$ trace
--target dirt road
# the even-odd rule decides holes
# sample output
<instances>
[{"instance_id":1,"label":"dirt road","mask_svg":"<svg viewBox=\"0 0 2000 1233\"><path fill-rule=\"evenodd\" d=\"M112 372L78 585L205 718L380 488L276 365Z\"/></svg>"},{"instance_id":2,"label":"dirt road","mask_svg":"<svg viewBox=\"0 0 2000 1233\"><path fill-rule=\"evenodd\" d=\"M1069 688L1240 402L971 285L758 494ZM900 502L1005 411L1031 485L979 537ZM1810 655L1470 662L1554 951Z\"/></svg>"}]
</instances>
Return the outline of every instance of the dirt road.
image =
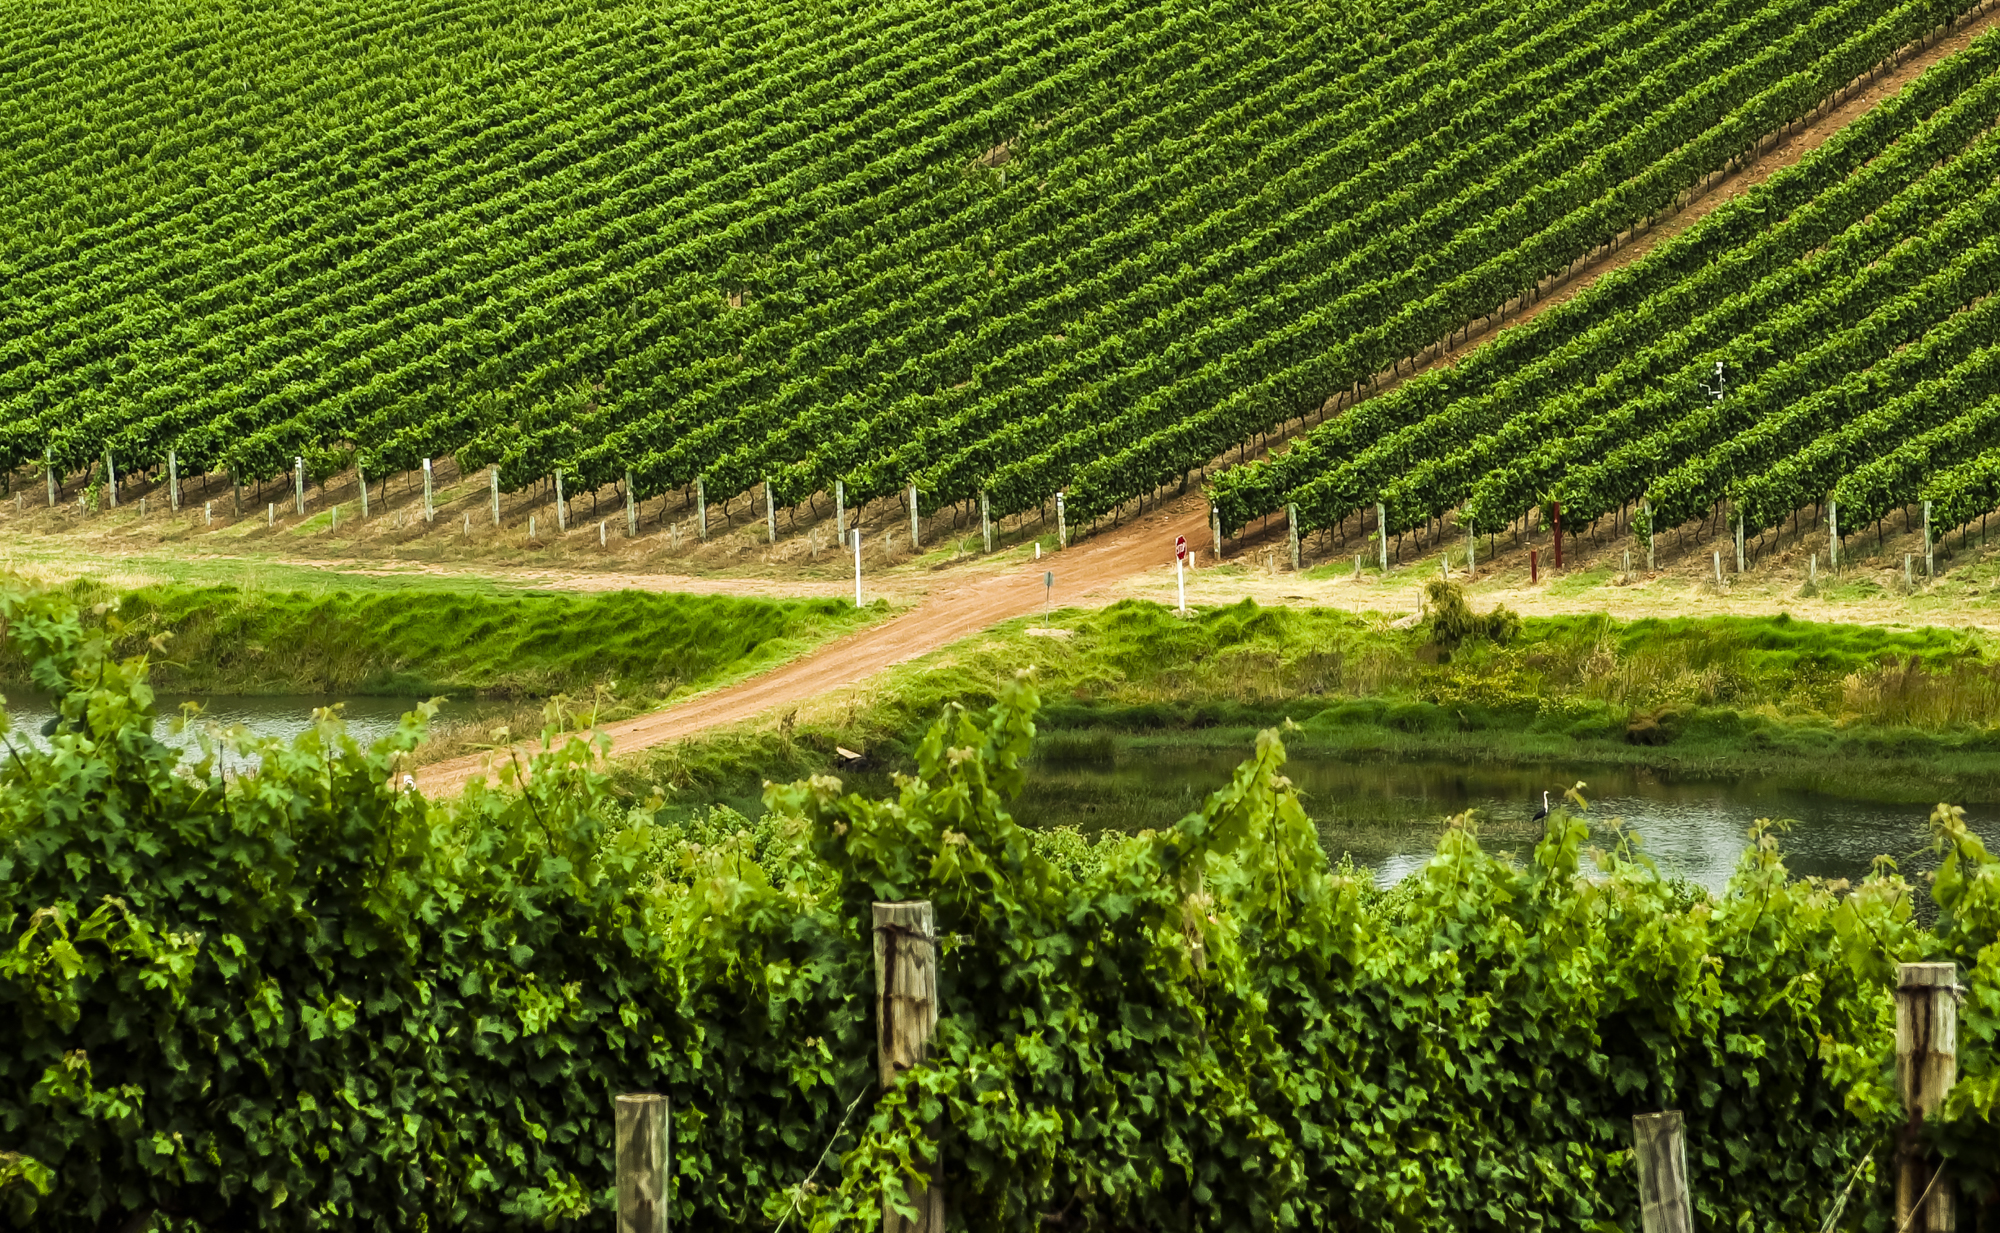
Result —
<instances>
[{"instance_id":1,"label":"dirt road","mask_svg":"<svg viewBox=\"0 0 2000 1233\"><path fill-rule=\"evenodd\" d=\"M909 611L889 621L845 637L770 672L644 716L605 727L614 757L750 718L867 678L893 665L915 658L1004 620L1036 611L1045 603L1044 571L1055 575L1054 602L1062 604L1103 599L1106 588L1120 587L1141 573L1171 565L1173 538L1184 534L1193 549L1209 542L1205 500L1189 496L1057 554L936 588ZM438 762L416 772L420 788L433 795L454 793L480 771L490 754Z\"/></svg>"}]
</instances>

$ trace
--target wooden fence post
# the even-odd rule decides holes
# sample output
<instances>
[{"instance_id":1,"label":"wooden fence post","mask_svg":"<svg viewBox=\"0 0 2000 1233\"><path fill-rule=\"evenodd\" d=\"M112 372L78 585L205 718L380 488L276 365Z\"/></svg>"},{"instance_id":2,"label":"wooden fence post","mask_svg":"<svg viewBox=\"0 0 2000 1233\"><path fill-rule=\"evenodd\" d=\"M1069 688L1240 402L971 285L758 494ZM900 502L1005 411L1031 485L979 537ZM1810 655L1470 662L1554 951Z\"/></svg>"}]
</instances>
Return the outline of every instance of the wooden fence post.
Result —
<instances>
[{"instance_id":1,"label":"wooden fence post","mask_svg":"<svg viewBox=\"0 0 2000 1233\"><path fill-rule=\"evenodd\" d=\"M357 462L357 483L359 491L362 517L365 523L369 516L369 504L367 484L364 470Z\"/></svg>"},{"instance_id":2,"label":"wooden fence post","mask_svg":"<svg viewBox=\"0 0 2000 1233\"><path fill-rule=\"evenodd\" d=\"M1898 1151L1896 1227L1918 1233L1948 1233L1955 1229L1954 1190L1940 1163L1925 1154L1920 1138L1922 1121L1936 1112L1956 1078L1957 986L1955 963L1901 963L1896 998L1896 1080L1907 1116Z\"/></svg>"},{"instance_id":3,"label":"wooden fence post","mask_svg":"<svg viewBox=\"0 0 2000 1233\"><path fill-rule=\"evenodd\" d=\"M926 1060L937 1020L935 928L932 904L928 901L874 902L873 907L873 948L877 986L878 1058L880 1087L887 1090L903 1072ZM885 1202L882 1233L944 1233L943 1191L934 1185L909 1192L908 1199L921 1215L914 1222L898 1214Z\"/></svg>"},{"instance_id":4,"label":"wooden fence post","mask_svg":"<svg viewBox=\"0 0 2000 1233\"><path fill-rule=\"evenodd\" d=\"M1066 548L1067 544L1065 507L1064 494L1059 491L1056 495L1056 505L1058 540L1059 549Z\"/></svg>"},{"instance_id":5,"label":"wooden fence post","mask_svg":"<svg viewBox=\"0 0 2000 1233\"><path fill-rule=\"evenodd\" d=\"M1386 574L1389 568L1388 557L1388 543L1386 535L1386 512L1384 503L1378 502L1376 507L1379 547L1380 569Z\"/></svg>"},{"instance_id":6,"label":"wooden fence post","mask_svg":"<svg viewBox=\"0 0 2000 1233\"><path fill-rule=\"evenodd\" d=\"M106 475L106 490L109 508L116 508L118 491L117 476L111 449L107 446L104 452L104 456Z\"/></svg>"},{"instance_id":7,"label":"wooden fence post","mask_svg":"<svg viewBox=\"0 0 2000 1233\"><path fill-rule=\"evenodd\" d=\"M499 526L501 521L501 503L500 482L496 465L489 467L489 485L492 521L494 526Z\"/></svg>"},{"instance_id":8,"label":"wooden fence post","mask_svg":"<svg viewBox=\"0 0 2000 1233\"><path fill-rule=\"evenodd\" d=\"M993 550L993 537L988 494L982 490L979 496L983 546L983 552L990 554Z\"/></svg>"},{"instance_id":9,"label":"wooden fence post","mask_svg":"<svg viewBox=\"0 0 2000 1233\"><path fill-rule=\"evenodd\" d=\"M303 516L305 509L305 501L302 457L295 456L294 476L295 498L295 511L297 515Z\"/></svg>"},{"instance_id":10,"label":"wooden fence post","mask_svg":"<svg viewBox=\"0 0 2000 1233\"><path fill-rule=\"evenodd\" d=\"M1211 501L1210 512L1210 528L1212 537L1215 559L1219 563L1223 558L1223 538L1221 530L1219 506Z\"/></svg>"},{"instance_id":11,"label":"wooden fence post","mask_svg":"<svg viewBox=\"0 0 2000 1233\"><path fill-rule=\"evenodd\" d=\"M58 495L58 482L52 456L52 447L45 449L45 466L47 478L48 498L49 507L53 508L57 505Z\"/></svg>"},{"instance_id":12,"label":"wooden fence post","mask_svg":"<svg viewBox=\"0 0 2000 1233\"><path fill-rule=\"evenodd\" d=\"M1927 500L1923 502L1924 524L1924 540L1927 580L1934 580L1934 561L1932 535L1931 510L1931 502Z\"/></svg>"},{"instance_id":13,"label":"wooden fence post","mask_svg":"<svg viewBox=\"0 0 2000 1233\"><path fill-rule=\"evenodd\" d=\"M913 483L909 487L909 502L912 552L919 551L919 511L917 486Z\"/></svg>"},{"instance_id":14,"label":"wooden fence post","mask_svg":"<svg viewBox=\"0 0 2000 1233\"><path fill-rule=\"evenodd\" d=\"M629 468L625 474L625 482L627 534L628 538L636 538L638 518L636 504L636 498L632 474Z\"/></svg>"},{"instance_id":15,"label":"wooden fence post","mask_svg":"<svg viewBox=\"0 0 2000 1233\"><path fill-rule=\"evenodd\" d=\"M664 1095L649 1093L619 1094L614 1101L615 1125L617 1233L666 1233L668 1227L670 1132L670 1100Z\"/></svg>"},{"instance_id":16,"label":"wooden fence post","mask_svg":"<svg viewBox=\"0 0 2000 1233\"><path fill-rule=\"evenodd\" d=\"M1642 501L1642 509L1647 526L1647 568L1649 573L1655 572L1655 562L1654 541L1657 535L1653 526L1649 499Z\"/></svg>"},{"instance_id":17,"label":"wooden fence post","mask_svg":"<svg viewBox=\"0 0 2000 1233\"><path fill-rule=\"evenodd\" d=\"M554 473L554 484L556 495L555 505L558 518L559 533L566 533L567 511L561 472L559 470Z\"/></svg>"},{"instance_id":18,"label":"wooden fence post","mask_svg":"<svg viewBox=\"0 0 2000 1233\"><path fill-rule=\"evenodd\" d=\"M776 543L775 518L775 498L771 481L766 477L763 482L763 488L766 510L767 532L767 542L772 544Z\"/></svg>"},{"instance_id":19,"label":"wooden fence post","mask_svg":"<svg viewBox=\"0 0 2000 1233\"><path fill-rule=\"evenodd\" d=\"M177 454L175 450L169 449L168 464L170 499L170 504L172 512L178 512L181 504L177 467Z\"/></svg>"},{"instance_id":20,"label":"wooden fence post","mask_svg":"<svg viewBox=\"0 0 2000 1233\"><path fill-rule=\"evenodd\" d=\"M1683 1116L1679 1110L1637 1115L1633 1118L1635 1155L1639 1174L1642 1233L1692 1233L1692 1218L1688 1187Z\"/></svg>"},{"instance_id":21,"label":"wooden fence post","mask_svg":"<svg viewBox=\"0 0 2000 1233\"><path fill-rule=\"evenodd\" d=\"M1830 567L1837 576L1839 571L1839 551L1840 543L1838 526L1836 502L1830 498L1827 502L1827 513L1829 532L1829 559Z\"/></svg>"},{"instance_id":22,"label":"wooden fence post","mask_svg":"<svg viewBox=\"0 0 2000 1233\"><path fill-rule=\"evenodd\" d=\"M834 489L834 500L836 508L836 538L844 547L848 540L846 518L844 480L836 479Z\"/></svg>"},{"instance_id":23,"label":"wooden fence post","mask_svg":"<svg viewBox=\"0 0 2000 1233\"><path fill-rule=\"evenodd\" d=\"M435 508L434 503L433 474L431 459L425 458L423 462L424 504L424 515L427 523L434 521Z\"/></svg>"},{"instance_id":24,"label":"wooden fence post","mask_svg":"<svg viewBox=\"0 0 2000 1233\"><path fill-rule=\"evenodd\" d=\"M705 487L703 478L698 475L694 480L698 535L700 540L705 542L708 536L707 504L705 498Z\"/></svg>"},{"instance_id":25,"label":"wooden fence post","mask_svg":"<svg viewBox=\"0 0 2000 1233\"><path fill-rule=\"evenodd\" d=\"M1292 571L1297 572L1301 565L1301 552L1296 503L1289 503L1287 507L1288 543Z\"/></svg>"}]
</instances>

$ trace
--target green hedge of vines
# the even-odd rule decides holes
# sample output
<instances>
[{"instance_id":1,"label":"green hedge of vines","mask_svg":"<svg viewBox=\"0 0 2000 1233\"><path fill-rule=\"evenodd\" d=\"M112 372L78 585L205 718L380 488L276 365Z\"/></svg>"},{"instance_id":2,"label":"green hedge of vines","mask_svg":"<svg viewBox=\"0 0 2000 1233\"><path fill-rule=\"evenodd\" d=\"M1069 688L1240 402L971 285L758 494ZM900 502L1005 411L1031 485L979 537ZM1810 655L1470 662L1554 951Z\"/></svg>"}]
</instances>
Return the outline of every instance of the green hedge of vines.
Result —
<instances>
[{"instance_id":1,"label":"green hedge of vines","mask_svg":"<svg viewBox=\"0 0 2000 1233\"><path fill-rule=\"evenodd\" d=\"M846 795L830 777L768 789L771 812L755 826L723 814L677 829L654 823L656 803L614 800L579 741L448 803L397 790L399 761L421 738L422 716L367 750L330 716L291 745L222 736L264 758L258 775L225 774L213 740L190 762L153 739L145 660L119 661L56 600L0 599L10 634L61 706L55 733L11 744L0 770L0 1196L15 1224L61 1231L125 1227L378 1230L601 1227L611 1200L610 1098L648 1087L674 1096L676 1222L687 1228L879 1228L882 1197L940 1156L954 1224L976 1229L1620 1229L1637 1227L1629 1117L1666 1106L1685 1110L1701 1228L1886 1228L1888 1168L1900 1123L1891 1085L1894 962L1923 958L1962 965L1961 1081L1926 1138L1952 1157L1974 1219L2000 1207L2000 866L1948 807L1933 817L1944 856L1929 926L1891 863L1856 887L1790 878L1773 829L1760 826L1723 895L1662 878L1638 841L1559 810L1526 862L1486 854L1472 818L1452 820L1427 865L1390 890L1325 859L1269 732L1228 783L1171 829L1101 840L1024 830L1006 812L1033 741L1036 692L1023 677L985 714L947 711L888 801ZM930 898L942 938L938 1060L875 1094L868 902Z\"/></svg>"}]
</instances>

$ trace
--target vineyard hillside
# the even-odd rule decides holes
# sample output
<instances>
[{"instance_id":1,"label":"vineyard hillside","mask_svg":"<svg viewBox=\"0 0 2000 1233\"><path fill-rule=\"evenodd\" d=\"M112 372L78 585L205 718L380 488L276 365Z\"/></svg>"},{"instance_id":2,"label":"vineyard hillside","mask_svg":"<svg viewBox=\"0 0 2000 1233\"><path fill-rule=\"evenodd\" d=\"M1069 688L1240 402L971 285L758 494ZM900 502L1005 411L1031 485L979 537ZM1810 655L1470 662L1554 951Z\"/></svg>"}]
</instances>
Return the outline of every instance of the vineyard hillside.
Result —
<instances>
[{"instance_id":1,"label":"vineyard hillside","mask_svg":"<svg viewBox=\"0 0 2000 1233\"><path fill-rule=\"evenodd\" d=\"M1611 239L1674 207L1716 170L1970 7L1970 0L1383 0L1276 5L1235 0L880 0L870 3L775 0L318 0L32 0L0 14L0 468L55 505L138 476L325 479L356 465L373 481L449 456L515 490L563 478L572 492L625 484L636 499L700 491L707 503L769 486L777 503L912 493L926 512L987 497L1002 517L1067 496L1072 518L1094 517L1187 474L1525 295ZM1392 466L1399 520L1442 502L1500 511L1579 457L1625 466L1576 432L1609 392L1548 405L1564 427L1523 437L1548 453L1506 493L1471 492L1500 455L1475 444L1530 401L1504 398L1414 456L1465 476L1446 485ZM1984 191L1947 172L1923 203L1872 229L1838 260L1865 267L1907 236L1952 255L1962 302L1984 274ZM1766 374L1870 320L1859 298L1738 360ZM1823 261L1712 324L1707 339L1775 304L1840 293ZM1415 431L1432 383L1352 423ZM1742 269L1758 278L1841 233L1823 228L1787 240ZM1231 517L1254 516L1304 479L1232 487ZM1893 264L1867 280L1931 313L1934 290ZM1632 410L1600 430L1625 446L1662 426ZM1719 344L1687 339L1656 375L1678 373ZM1641 277L1590 301L1608 307L1656 294ZM1578 499L1624 500L1629 467ZM1867 344L1887 351L1926 329L1911 320ZM1695 477L1670 498L1692 509L1715 484ZM1322 526L1354 502L1312 491ZM1580 308L1532 335L1548 341L1597 310ZM1834 383L1813 368L1770 399ZM1330 474L1310 481L1380 495Z\"/></svg>"},{"instance_id":2,"label":"vineyard hillside","mask_svg":"<svg viewBox=\"0 0 2000 1233\"><path fill-rule=\"evenodd\" d=\"M1826 563L1838 565L1842 541L1900 511L1936 538L2000 506L2000 156L2000 40L1988 35L1942 63L1806 157L1651 253L1449 368L1430 372L1319 426L1277 457L1224 471L1212 486L1224 530L1285 510L1303 534L1367 538L1386 562L1406 533L1466 549L1559 521L1575 530L1609 518L1651 544L1654 533L1709 520L1736 533L1738 568L1780 530L1824 538Z\"/></svg>"}]
</instances>

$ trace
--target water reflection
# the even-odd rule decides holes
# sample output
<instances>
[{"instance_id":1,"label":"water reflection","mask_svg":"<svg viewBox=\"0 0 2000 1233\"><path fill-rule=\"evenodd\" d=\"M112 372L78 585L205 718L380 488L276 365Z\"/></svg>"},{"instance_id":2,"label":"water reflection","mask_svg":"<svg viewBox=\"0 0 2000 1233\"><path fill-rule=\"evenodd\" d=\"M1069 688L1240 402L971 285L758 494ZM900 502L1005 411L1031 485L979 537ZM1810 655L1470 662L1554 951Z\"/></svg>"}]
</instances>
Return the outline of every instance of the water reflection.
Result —
<instances>
[{"instance_id":1,"label":"water reflection","mask_svg":"<svg viewBox=\"0 0 2000 1233\"><path fill-rule=\"evenodd\" d=\"M226 696L198 699L204 707L197 723L180 732L174 732L186 697L161 695L156 699L154 736L162 742L198 757L198 738L202 728L244 726L257 735L290 740L311 727L315 708L340 706L349 732L364 748L394 731L402 716L416 707L416 699L356 696ZM43 746L42 727L56 714L48 697L7 694L8 741ZM467 722L496 709L496 704L452 701L441 705L437 722ZM249 769L243 760L225 753L222 764L230 771Z\"/></svg>"},{"instance_id":2,"label":"water reflection","mask_svg":"<svg viewBox=\"0 0 2000 1233\"><path fill-rule=\"evenodd\" d=\"M1624 766L1478 767L1432 762L1344 761L1295 752L1287 767L1331 856L1349 855L1387 885L1420 866L1433 853L1443 818L1468 809L1482 810L1481 843L1490 850L1526 854L1542 833L1532 820L1546 790L1559 800L1563 789L1583 779L1593 830L1604 845L1614 842L1611 819L1621 818L1664 872L1719 889L1728 881L1756 818L1790 819L1797 824L1780 840L1793 874L1860 879L1878 853L1894 856L1909 876L1936 866L1928 851L1927 804L1884 804L1830 795L1798 782L1774 779L1697 779ZM1171 824L1229 778L1240 754L1150 750L1122 754L1116 763L1096 766L1035 766L1015 814L1026 823L1128 831ZM2000 838L1994 809L1974 806L1966 813L1971 829L1991 846Z\"/></svg>"}]
</instances>

